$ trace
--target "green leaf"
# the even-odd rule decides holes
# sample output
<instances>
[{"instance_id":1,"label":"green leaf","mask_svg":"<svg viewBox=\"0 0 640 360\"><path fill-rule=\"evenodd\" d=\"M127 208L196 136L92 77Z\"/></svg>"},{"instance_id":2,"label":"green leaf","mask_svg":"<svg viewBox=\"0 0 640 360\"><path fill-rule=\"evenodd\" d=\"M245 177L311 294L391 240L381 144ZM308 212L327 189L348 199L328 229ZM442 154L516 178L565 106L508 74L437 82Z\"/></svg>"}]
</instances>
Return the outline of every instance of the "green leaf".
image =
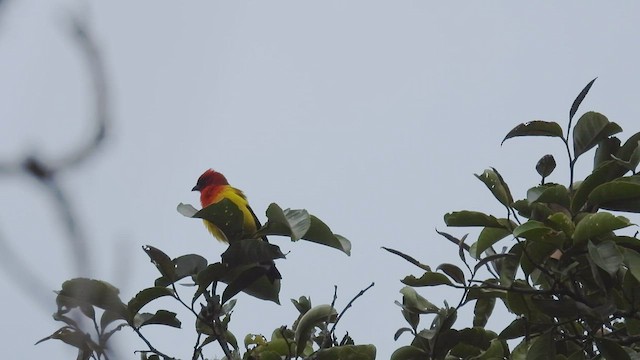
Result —
<instances>
[{"instance_id":1,"label":"green leaf","mask_svg":"<svg viewBox=\"0 0 640 360\"><path fill-rule=\"evenodd\" d=\"M408 255L394 249L383 247L381 248L391 253L401 257L412 264L417 266L422 269L426 271L431 271L431 269L428 265L420 263L419 261L412 257Z\"/></svg>"},{"instance_id":2,"label":"green leaf","mask_svg":"<svg viewBox=\"0 0 640 360\"><path fill-rule=\"evenodd\" d=\"M188 254L186 255L180 256L172 260L175 265L175 271L177 280L184 278L188 276L194 276L206 268L208 264L207 260L203 257L199 255L195 254Z\"/></svg>"},{"instance_id":3,"label":"green leaf","mask_svg":"<svg viewBox=\"0 0 640 360\"><path fill-rule=\"evenodd\" d=\"M478 360L488 360L503 359L505 354L504 350L503 342L499 339L493 339L488 349L482 352L479 356L474 358Z\"/></svg>"},{"instance_id":4,"label":"green leaf","mask_svg":"<svg viewBox=\"0 0 640 360\"><path fill-rule=\"evenodd\" d=\"M440 273L432 272L426 272L419 278L414 277L416 276L411 275L407 276L400 281L406 285L416 287L430 286L447 285L453 285L449 279L446 275Z\"/></svg>"},{"instance_id":5,"label":"green leaf","mask_svg":"<svg viewBox=\"0 0 640 360\"><path fill-rule=\"evenodd\" d=\"M348 255L351 253L351 242L343 236L333 233L328 226L315 216L310 215L311 225L307 233L301 239L338 249Z\"/></svg>"},{"instance_id":6,"label":"green leaf","mask_svg":"<svg viewBox=\"0 0 640 360\"><path fill-rule=\"evenodd\" d=\"M228 268L220 262L211 264L197 274L195 278L195 282L198 286L198 290L194 293L194 297L192 299L192 304L205 292L209 285L210 285L214 282L222 281L222 279L226 278L228 274Z\"/></svg>"},{"instance_id":7,"label":"green leaf","mask_svg":"<svg viewBox=\"0 0 640 360\"><path fill-rule=\"evenodd\" d=\"M552 155L548 154L542 157L537 163L535 167L539 175L543 178L545 178L549 176L553 171L556 167L556 163L554 158Z\"/></svg>"},{"instance_id":8,"label":"green leaf","mask_svg":"<svg viewBox=\"0 0 640 360\"><path fill-rule=\"evenodd\" d=\"M465 210L461 211L448 213L444 215L444 220L447 226L465 227L470 226L490 227L505 228L494 216L475 211L470 211Z\"/></svg>"},{"instance_id":9,"label":"green leaf","mask_svg":"<svg viewBox=\"0 0 640 360\"><path fill-rule=\"evenodd\" d=\"M67 344L79 349L78 355L76 359L81 360L86 360L90 359L93 352L91 349L100 347L99 345L94 343L88 335L82 332L66 326L57 330L52 334L36 342L36 345L47 340L54 339L60 340Z\"/></svg>"},{"instance_id":10,"label":"green leaf","mask_svg":"<svg viewBox=\"0 0 640 360\"><path fill-rule=\"evenodd\" d=\"M492 246L497 242L502 239L510 235L511 235L511 231L507 229L501 228L489 227L485 227L481 232L479 236L477 241L471 246L469 250L469 254L475 259L479 259L484 251Z\"/></svg>"},{"instance_id":11,"label":"green leaf","mask_svg":"<svg viewBox=\"0 0 640 360\"><path fill-rule=\"evenodd\" d=\"M281 286L281 279L274 279L272 282L267 275L269 269L265 266L259 266L248 265L230 269L222 281L229 284L222 296L227 300L240 291L259 299L272 301L280 305L279 298L279 294ZM262 276L257 275L262 274ZM231 288L227 290L230 286Z\"/></svg>"},{"instance_id":12,"label":"green leaf","mask_svg":"<svg viewBox=\"0 0 640 360\"><path fill-rule=\"evenodd\" d=\"M266 213L268 221L263 228L264 230L259 233L269 235L279 235L290 236L292 241L296 241L302 238L307 233L311 226L311 219L307 210L301 209L297 210L287 209L284 210L274 203L269 205Z\"/></svg>"},{"instance_id":13,"label":"green leaf","mask_svg":"<svg viewBox=\"0 0 640 360\"><path fill-rule=\"evenodd\" d=\"M537 120L529 122L523 123L518 125L514 128L506 135L501 144L505 141L510 138L524 136L539 136L556 137L563 138L563 132L559 124L552 122Z\"/></svg>"},{"instance_id":14,"label":"green leaf","mask_svg":"<svg viewBox=\"0 0 640 360\"><path fill-rule=\"evenodd\" d=\"M602 164L599 168L595 169L585 180L576 187L571 204L571 209L574 214L580 211L587 201L590 193L598 186L618 177L617 171L621 167L612 160Z\"/></svg>"},{"instance_id":15,"label":"green leaf","mask_svg":"<svg viewBox=\"0 0 640 360\"><path fill-rule=\"evenodd\" d=\"M610 213L604 212L600 212L598 213L586 215L577 225L573 235L573 240L575 245L585 244L587 240L596 238L609 233L615 230L623 228L631 225L628 219L622 216L615 216Z\"/></svg>"},{"instance_id":16,"label":"green leaf","mask_svg":"<svg viewBox=\"0 0 640 360\"><path fill-rule=\"evenodd\" d=\"M399 305L413 313L422 314L438 313L439 308L421 296L412 288L408 286L404 286L400 291L403 296L403 303Z\"/></svg>"},{"instance_id":17,"label":"green leaf","mask_svg":"<svg viewBox=\"0 0 640 360\"><path fill-rule=\"evenodd\" d=\"M181 328L181 322L177 319L176 314L172 312L164 310L158 310L155 314L145 313L141 313L137 314L134 318L134 322L133 326L138 329L144 326L154 324L164 325L177 328Z\"/></svg>"},{"instance_id":18,"label":"green leaf","mask_svg":"<svg viewBox=\"0 0 640 360\"><path fill-rule=\"evenodd\" d=\"M610 276L614 276L618 271L623 263L623 255L613 241L605 241L595 245L590 240L588 243L588 251L589 255L595 264L602 269L607 272Z\"/></svg>"},{"instance_id":19,"label":"green leaf","mask_svg":"<svg viewBox=\"0 0 640 360\"><path fill-rule=\"evenodd\" d=\"M152 263L156 266L162 276L166 279L171 283L176 281L175 265L172 261L170 257L160 250L152 246L146 245L142 247L145 252L150 258Z\"/></svg>"},{"instance_id":20,"label":"green leaf","mask_svg":"<svg viewBox=\"0 0 640 360\"><path fill-rule=\"evenodd\" d=\"M268 222L258 231L258 235L269 235L290 236L293 242L301 239L338 249L350 256L351 244L349 240L338 234L334 234L326 224L313 215L308 214L306 210L295 210L287 209L283 210L276 204L272 202L267 211Z\"/></svg>"},{"instance_id":21,"label":"green leaf","mask_svg":"<svg viewBox=\"0 0 640 360\"><path fill-rule=\"evenodd\" d=\"M619 345L614 341L602 338L596 338L596 345L604 359L629 360L630 358L626 351Z\"/></svg>"},{"instance_id":22,"label":"green leaf","mask_svg":"<svg viewBox=\"0 0 640 360\"><path fill-rule=\"evenodd\" d=\"M626 248L624 250L623 248L624 263L628 269L628 270L633 276L636 280L640 281L640 253L630 249Z\"/></svg>"},{"instance_id":23,"label":"green leaf","mask_svg":"<svg viewBox=\"0 0 640 360\"><path fill-rule=\"evenodd\" d=\"M528 352L526 359L529 360L543 360L554 359L555 355L555 346L551 332L547 332L533 339Z\"/></svg>"},{"instance_id":24,"label":"green leaf","mask_svg":"<svg viewBox=\"0 0 640 360\"><path fill-rule=\"evenodd\" d=\"M119 290L107 282L97 280L82 278L76 278L64 282L61 289L57 294L56 300L59 310L65 308L69 309L77 307L90 306L95 306L104 310L110 311L119 315L122 320L129 320L129 312L125 304L119 299Z\"/></svg>"},{"instance_id":25,"label":"green leaf","mask_svg":"<svg viewBox=\"0 0 640 360\"><path fill-rule=\"evenodd\" d=\"M598 78L596 77L587 84L579 94L574 101L570 109L569 116L569 128L570 126L571 120L572 120L580 105L588 93L590 89L596 80Z\"/></svg>"},{"instance_id":26,"label":"green leaf","mask_svg":"<svg viewBox=\"0 0 640 360\"><path fill-rule=\"evenodd\" d=\"M622 178L618 180L605 183L597 187L590 193L588 198L589 202L601 208L611 210L631 212L636 213L640 213L640 183L629 180L634 177L629 178Z\"/></svg>"},{"instance_id":27,"label":"green leaf","mask_svg":"<svg viewBox=\"0 0 640 360\"><path fill-rule=\"evenodd\" d=\"M428 354L421 349L417 347L413 346L404 346L395 350L392 354L389 360L423 360L427 358L429 354Z\"/></svg>"},{"instance_id":28,"label":"green leaf","mask_svg":"<svg viewBox=\"0 0 640 360\"><path fill-rule=\"evenodd\" d=\"M460 284L465 285L466 283L464 272L458 267L452 264L444 263L438 266L436 270L440 270L442 271L452 279L456 282Z\"/></svg>"},{"instance_id":29,"label":"green leaf","mask_svg":"<svg viewBox=\"0 0 640 360\"><path fill-rule=\"evenodd\" d=\"M551 203L560 205L566 208L569 208L570 199L568 189L562 185L556 184L546 184L541 186L533 187L527 191L527 201L531 204L538 202L545 203Z\"/></svg>"},{"instance_id":30,"label":"green leaf","mask_svg":"<svg viewBox=\"0 0 640 360\"><path fill-rule=\"evenodd\" d=\"M300 296L299 300L291 299L292 302L298 311L302 314L306 313L311 307L311 303L310 299L304 296Z\"/></svg>"},{"instance_id":31,"label":"green leaf","mask_svg":"<svg viewBox=\"0 0 640 360\"><path fill-rule=\"evenodd\" d=\"M513 202L513 198L511 194L508 186L498 171L495 168L485 169L481 175L475 174L476 177L483 182L492 193L499 202L508 208Z\"/></svg>"},{"instance_id":32,"label":"green leaf","mask_svg":"<svg viewBox=\"0 0 640 360\"><path fill-rule=\"evenodd\" d=\"M265 276L267 272L266 268L262 266L254 266L243 271L232 281L228 285L225 289L222 296L222 303L224 303L240 292L243 291L256 282L260 278Z\"/></svg>"},{"instance_id":33,"label":"green leaf","mask_svg":"<svg viewBox=\"0 0 640 360\"><path fill-rule=\"evenodd\" d=\"M549 228L544 224L538 221L530 220L525 223L517 227L513 231L513 237L520 237L528 239L530 238L535 239L539 238L553 231L553 229Z\"/></svg>"},{"instance_id":34,"label":"green leaf","mask_svg":"<svg viewBox=\"0 0 640 360\"><path fill-rule=\"evenodd\" d=\"M316 354L316 358L319 360L374 360L376 356L376 349L374 345L345 345L319 350Z\"/></svg>"},{"instance_id":35,"label":"green leaf","mask_svg":"<svg viewBox=\"0 0 640 360\"><path fill-rule=\"evenodd\" d=\"M248 264L269 263L276 259L286 258L278 246L267 242L261 239L244 239L232 242L222 255L222 263L231 267L235 267Z\"/></svg>"},{"instance_id":36,"label":"green leaf","mask_svg":"<svg viewBox=\"0 0 640 360\"><path fill-rule=\"evenodd\" d=\"M152 301L161 297L168 296L174 297L174 293L171 289L164 287L150 287L152 288L147 288L137 293L136 296L129 301L127 306L130 312L134 315L140 311L140 309Z\"/></svg>"},{"instance_id":37,"label":"green leaf","mask_svg":"<svg viewBox=\"0 0 640 360\"><path fill-rule=\"evenodd\" d=\"M618 151L616 157L624 161L631 161L633 154L637 152L638 147L638 143L640 140L640 131L630 137L625 143Z\"/></svg>"},{"instance_id":38,"label":"green leaf","mask_svg":"<svg viewBox=\"0 0 640 360\"><path fill-rule=\"evenodd\" d=\"M574 153L574 158L576 159L581 155L595 146L601 141L612 135L622 131L619 125L608 120L604 115L596 112L588 112L580 117L573 131Z\"/></svg>"},{"instance_id":39,"label":"green leaf","mask_svg":"<svg viewBox=\"0 0 640 360\"><path fill-rule=\"evenodd\" d=\"M310 338L313 328L318 325L324 323L334 323L338 315L336 310L331 305L323 304L314 307L305 313L299 320L295 332L296 351L298 355L302 354L305 347Z\"/></svg>"},{"instance_id":40,"label":"green leaf","mask_svg":"<svg viewBox=\"0 0 640 360\"><path fill-rule=\"evenodd\" d=\"M488 320L491 315L495 305L496 299L494 298L483 298L477 300L474 309L473 327L484 327L487 323Z\"/></svg>"},{"instance_id":41,"label":"green leaf","mask_svg":"<svg viewBox=\"0 0 640 360\"><path fill-rule=\"evenodd\" d=\"M568 237L572 236L575 229L575 225L571 218L567 214L562 212L557 212L547 218L554 226L555 224L554 229L561 231Z\"/></svg>"}]
</instances>

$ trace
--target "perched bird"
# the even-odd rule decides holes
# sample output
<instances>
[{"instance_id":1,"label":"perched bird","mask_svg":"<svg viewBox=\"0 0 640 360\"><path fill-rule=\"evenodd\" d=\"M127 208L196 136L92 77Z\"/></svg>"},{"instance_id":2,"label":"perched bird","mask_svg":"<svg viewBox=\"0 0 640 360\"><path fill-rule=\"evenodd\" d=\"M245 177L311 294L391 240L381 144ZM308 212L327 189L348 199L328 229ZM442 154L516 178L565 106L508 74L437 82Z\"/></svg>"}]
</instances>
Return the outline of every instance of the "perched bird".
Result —
<instances>
[{"instance_id":1,"label":"perched bird","mask_svg":"<svg viewBox=\"0 0 640 360\"><path fill-rule=\"evenodd\" d=\"M201 204L203 208L222 200L227 199L234 203L243 214L243 235L248 236L254 235L261 226L257 217L249 205L246 197L242 191L230 185L224 175L212 169L207 169L199 178L192 191L199 191ZM220 241L227 243L229 242L227 235L215 224L207 220L203 220L206 227L212 235ZM270 280L281 279L281 275L272 260L269 265L268 274ZM268 242L266 235L261 238Z\"/></svg>"}]
</instances>

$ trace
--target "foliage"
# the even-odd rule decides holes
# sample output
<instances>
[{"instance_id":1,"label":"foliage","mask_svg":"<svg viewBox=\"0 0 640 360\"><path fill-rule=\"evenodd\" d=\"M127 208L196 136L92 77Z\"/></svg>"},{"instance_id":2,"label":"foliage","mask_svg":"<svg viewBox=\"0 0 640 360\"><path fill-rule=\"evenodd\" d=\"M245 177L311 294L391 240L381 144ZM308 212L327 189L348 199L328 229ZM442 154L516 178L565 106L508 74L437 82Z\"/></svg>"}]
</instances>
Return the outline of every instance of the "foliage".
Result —
<instances>
[{"instance_id":1,"label":"foliage","mask_svg":"<svg viewBox=\"0 0 640 360\"><path fill-rule=\"evenodd\" d=\"M356 345L347 334L339 343L335 334L335 325L357 297L363 295L368 288L360 292L338 316L334 303L312 306L310 299L303 297L291 301L300 314L290 327L284 326L274 329L270 339L258 334L250 334L244 337L244 349L241 348L235 335L228 330L237 294L242 292L263 300L279 303L280 279L267 276L275 261L285 257L278 247L261 239L266 235L289 236L292 241L305 240L335 248L349 255L351 248L350 242L342 236L333 233L328 226L305 210L281 209L277 204L271 204L267 211L268 222L250 238L230 238L228 234L242 234L242 212L230 201L224 200L198 211L190 205L180 204L177 210L185 216L213 221L217 224L224 224L224 230L231 243L221 257L222 261L210 264L201 255L189 254L173 258L151 245L142 247L160 273L153 286L141 290L126 304L120 299L118 289L104 281L82 278L65 281L56 298L58 309L53 318L66 324L40 342L52 339L60 340L78 349L77 359L109 359L108 342L112 335L126 327L131 328L142 340L149 349L139 351L143 359L175 359L151 343L143 333L145 327L151 325L179 328L183 325L174 311L160 309L153 313L141 311L149 304L161 298L173 298L180 306L189 310L195 318L196 343L191 359L204 359L205 346L217 342L225 354L225 359L289 359L294 358L317 359L375 359L374 345ZM184 298L178 291L176 283L190 279L194 295ZM87 319L92 330L85 330ZM222 293L220 284L226 284Z\"/></svg>"},{"instance_id":2,"label":"foliage","mask_svg":"<svg viewBox=\"0 0 640 360\"><path fill-rule=\"evenodd\" d=\"M543 155L534 167L541 179L529 189L524 198L515 200L501 173L492 167L476 175L505 210L501 217L474 210L463 210L445 214L444 221L450 227L471 227L479 230L476 240L468 245L468 234L461 237L438 231L440 235L457 245L462 267L447 262L434 268L396 249L383 248L420 268L420 276L408 275L403 280L402 301L396 303L408 325L396 330L395 341L407 333L411 336L410 344L396 349L391 360L436 359L640 359L640 240L618 232L633 225L621 212L640 213L640 175L636 174L640 159L640 132L623 142L616 135L623 130L598 112L586 112L571 126L577 110L596 79L583 89L570 108L566 134L558 123L538 120L520 124L507 133L503 141L517 137L542 136L556 138L564 144L568 160L569 180L566 185L546 181L557 167L555 156ZM108 359L107 343L113 334L126 327L131 328L148 347L140 352L142 359L174 359L150 343L142 332L147 325L182 327L175 312L162 309L154 313L140 312L144 307L160 298L171 298L195 316L195 344L192 359L204 359L205 346L216 341L222 349L226 359L338 359L367 360L375 358L376 348L372 345L356 345L347 333L339 342L334 332L336 325L349 307L374 284L360 291L339 314L334 303L313 306L305 296L291 302L299 313L292 325L276 328L269 338L259 334L246 334L243 349L228 327L239 292L279 304L280 279L271 275L276 262L285 257L278 246L262 240L264 236L288 236L292 241L305 240L334 248L350 255L351 243L305 210L283 209L273 203L267 210L268 222L249 239L242 238L242 214L232 202L224 200L198 211L191 205L180 204L177 211L188 217L209 220L219 225L231 243L219 261L210 265L202 256L191 254L172 258L152 245L143 248L160 273L153 286L143 289L127 303L122 302L115 287L103 281L80 278L66 281L57 295L58 310L53 317L66 325L42 340L58 339L78 349L78 359ZM456 305L437 306L418 293L416 288L438 286L458 289L463 293ZM496 306L501 304L513 315L513 320L499 332L485 328ZM576 161L594 147L595 151L593 171L581 181L574 181ZM456 328L460 308L473 305L471 327ZM188 299L180 295L175 284L186 279L192 285L193 293ZM432 319L427 329L419 326L426 316ZM84 330L87 318L93 331Z\"/></svg>"},{"instance_id":3,"label":"foliage","mask_svg":"<svg viewBox=\"0 0 640 360\"><path fill-rule=\"evenodd\" d=\"M459 256L465 269L449 263L441 264L434 270L410 256L394 249L386 249L424 270L420 277L408 276L403 279L401 311L409 326L398 330L395 339L408 332L412 337L411 344L395 350L391 360L428 359L640 359L640 241L635 237L621 235L615 231L631 226L630 220L609 211L640 213L640 176L635 173L640 160L639 132L623 143L615 135L623 130L598 112L587 112L572 126L572 120L580 104L594 83L594 78L571 105L566 135L558 123L546 121L534 121L518 125L505 136L503 142L514 137L543 136L556 138L565 144L570 178L568 185L544 182L557 166L553 155L544 155L534 167L542 180L528 190L525 199L514 200L508 185L497 169L490 168L477 176L504 208L504 216L496 216L477 211L462 210L446 214L443 219L449 227L479 227L479 236L470 246L466 242L468 235L459 238L443 232L438 233L459 246ZM416 287L444 286L460 289L463 294L457 306L438 307L419 294ZM484 328L497 303L502 304L514 316L512 322L498 333ZM574 166L579 158L595 146L594 170L583 180L574 182ZM454 329L460 308L473 304L472 327ZM418 328L423 316L434 317L427 329ZM504 246L501 252L494 250L499 245Z\"/></svg>"}]
</instances>

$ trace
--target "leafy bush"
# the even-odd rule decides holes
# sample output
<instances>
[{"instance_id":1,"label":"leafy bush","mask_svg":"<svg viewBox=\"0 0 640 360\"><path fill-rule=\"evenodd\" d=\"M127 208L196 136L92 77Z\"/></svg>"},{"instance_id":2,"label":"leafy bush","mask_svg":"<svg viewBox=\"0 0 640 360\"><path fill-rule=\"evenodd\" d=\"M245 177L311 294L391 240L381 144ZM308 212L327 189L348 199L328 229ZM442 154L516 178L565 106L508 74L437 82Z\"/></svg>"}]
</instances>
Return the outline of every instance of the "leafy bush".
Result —
<instances>
[{"instance_id":1,"label":"leafy bush","mask_svg":"<svg viewBox=\"0 0 640 360\"><path fill-rule=\"evenodd\" d=\"M572 126L574 115L596 79L583 89L570 108L567 134L556 122L536 121L520 124L510 131L503 140L527 136L554 137L565 144L570 177L568 185L544 182L557 166L553 155L543 155L535 167L542 180L527 191L526 198L515 201L507 184L499 172L491 167L476 177L483 182L504 209L504 216L496 216L468 210L450 212L443 217L449 227L472 227L480 229L477 239L470 246L466 242L468 235L459 238L443 232L439 234L459 245L459 256L465 269L449 263L441 264L434 270L410 256L393 249L386 249L404 258L424 271L419 277L407 276L403 280L401 311L409 326L398 330L395 339L408 332L413 336L412 344L396 349L391 360L426 359L593 359L639 359L640 355L640 243L637 238L618 234L614 231L633 225L628 219L608 211L640 212L640 178L635 171L640 161L640 133L633 134L623 145L615 135L623 130L598 112L587 112ZM446 286L461 289L462 295L457 306L436 306L418 294L415 287ZM498 333L484 328L499 300L514 317L513 321ZM574 182L574 166L579 158L596 146L593 171L582 181ZM469 304L474 306L473 327L454 329L459 309ZM430 328L418 330L423 315L433 315ZM501 253L494 249L499 245L503 246Z\"/></svg>"}]
</instances>

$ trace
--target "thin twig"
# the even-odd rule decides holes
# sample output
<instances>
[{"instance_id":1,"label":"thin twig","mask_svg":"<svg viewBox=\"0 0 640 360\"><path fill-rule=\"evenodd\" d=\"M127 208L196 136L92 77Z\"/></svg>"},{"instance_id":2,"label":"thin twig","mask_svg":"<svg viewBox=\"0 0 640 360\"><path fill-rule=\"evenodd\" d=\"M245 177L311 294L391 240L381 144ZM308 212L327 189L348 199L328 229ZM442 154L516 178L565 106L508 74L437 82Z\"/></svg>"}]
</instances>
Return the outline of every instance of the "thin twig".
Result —
<instances>
[{"instance_id":1,"label":"thin twig","mask_svg":"<svg viewBox=\"0 0 640 360\"><path fill-rule=\"evenodd\" d=\"M149 341L140 331L140 330L134 327L131 327L134 331L145 343L148 347L150 351L168 360L177 360L177 359L167 355L156 349Z\"/></svg>"},{"instance_id":2,"label":"thin twig","mask_svg":"<svg viewBox=\"0 0 640 360\"><path fill-rule=\"evenodd\" d=\"M374 281L368 286L362 290L355 296L349 302L341 312L336 319L329 333L330 336L333 336L336 327L339 321L348 309L352 306L355 301L355 300L364 295L366 291L367 291L375 285Z\"/></svg>"}]
</instances>

